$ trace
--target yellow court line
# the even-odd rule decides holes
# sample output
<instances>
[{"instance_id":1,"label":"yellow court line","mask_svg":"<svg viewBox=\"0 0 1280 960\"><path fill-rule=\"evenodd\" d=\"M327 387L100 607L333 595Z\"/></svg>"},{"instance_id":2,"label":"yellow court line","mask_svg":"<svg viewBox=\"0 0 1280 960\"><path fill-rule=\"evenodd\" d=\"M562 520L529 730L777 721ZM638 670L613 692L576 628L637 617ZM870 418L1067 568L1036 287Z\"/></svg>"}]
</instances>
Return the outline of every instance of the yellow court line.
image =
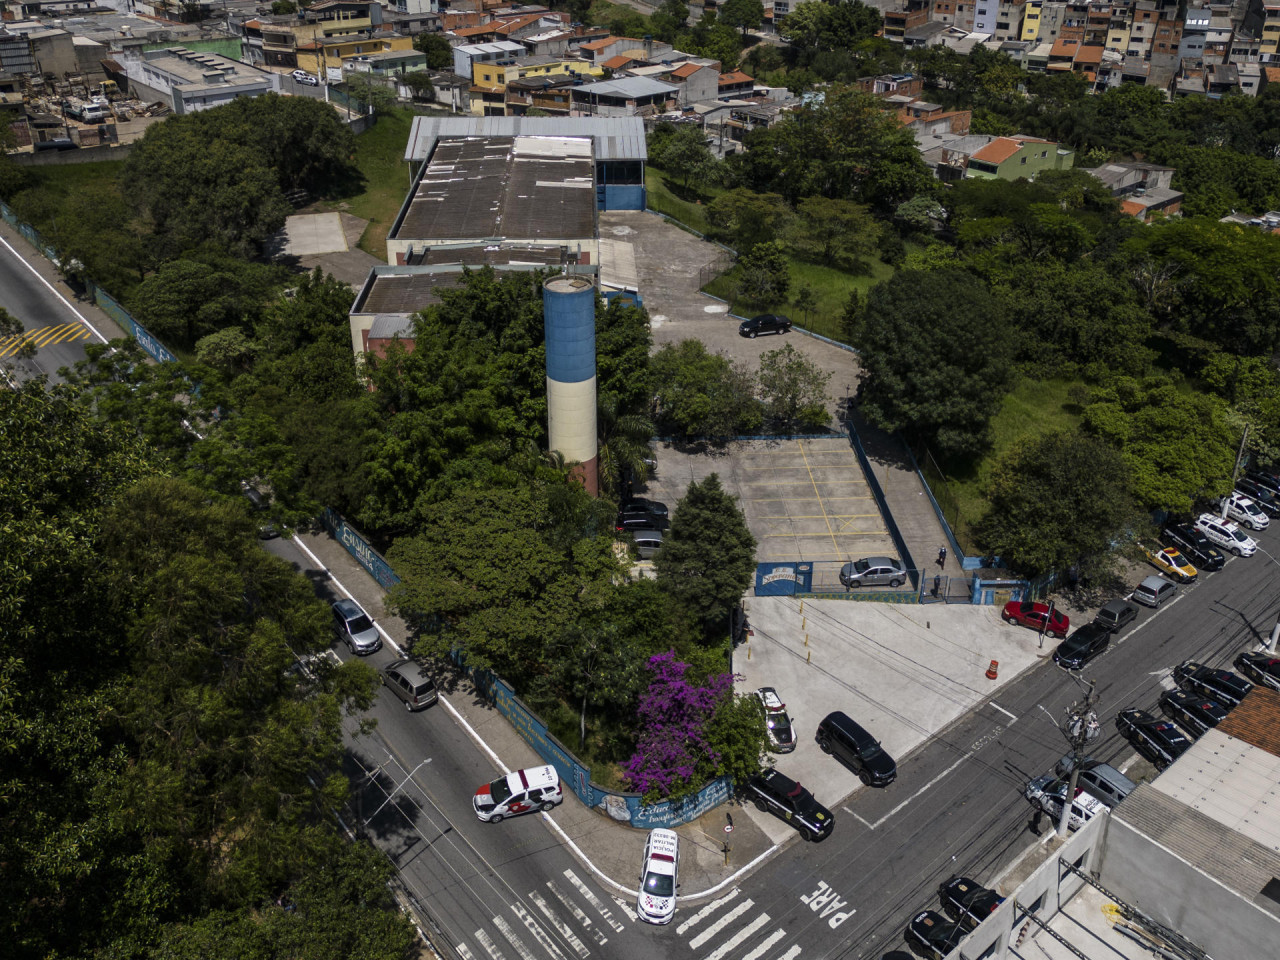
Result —
<instances>
[{"instance_id":1,"label":"yellow court line","mask_svg":"<svg viewBox=\"0 0 1280 960\"><path fill-rule=\"evenodd\" d=\"M839 545L835 538L835 531L831 529L831 524L830 519L826 517L825 507L819 493L818 500L820 509L822 509L824 518L828 528L828 533L832 538L834 548L839 549ZM797 441L797 445L804 460L806 469L809 470L808 458L805 450L803 441ZM816 482L814 482L814 493L818 494ZM810 477L812 481L812 472L810 469Z\"/></svg>"},{"instance_id":2,"label":"yellow court line","mask_svg":"<svg viewBox=\"0 0 1280 960\"><path fill-rule=\"evenodd\" d=\"M755 519L770 521L786 520L790 521L823 519L827 520L831 519L844 521L870 517L879 517L878 513L854 514L845 514L825 513L817 515L756 515Z\"/></svg>"}]
</instances>

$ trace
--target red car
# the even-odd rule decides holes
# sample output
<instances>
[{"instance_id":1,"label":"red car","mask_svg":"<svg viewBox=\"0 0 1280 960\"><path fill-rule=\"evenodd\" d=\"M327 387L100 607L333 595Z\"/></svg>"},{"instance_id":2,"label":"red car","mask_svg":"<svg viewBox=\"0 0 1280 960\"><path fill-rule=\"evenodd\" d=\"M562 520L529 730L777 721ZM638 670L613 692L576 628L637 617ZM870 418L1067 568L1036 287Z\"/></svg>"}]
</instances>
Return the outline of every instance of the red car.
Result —
<instances>
[{"instance_id":1,"label":"red car","mask_svg":"<svg viewBox=\"0 0 1280 960\"><path fill-rule=\"evenodd\" d=\"M1014 623L1029 627L1038 631L1042 630L1049 635L1058 639L1066 638L1069 628L1069 617L1054 609L1051 618L1048 604L1038 602L1022 601L1012 601L1003 606L1002 619L1008 623Z\"/></svg>"}]
</instances>

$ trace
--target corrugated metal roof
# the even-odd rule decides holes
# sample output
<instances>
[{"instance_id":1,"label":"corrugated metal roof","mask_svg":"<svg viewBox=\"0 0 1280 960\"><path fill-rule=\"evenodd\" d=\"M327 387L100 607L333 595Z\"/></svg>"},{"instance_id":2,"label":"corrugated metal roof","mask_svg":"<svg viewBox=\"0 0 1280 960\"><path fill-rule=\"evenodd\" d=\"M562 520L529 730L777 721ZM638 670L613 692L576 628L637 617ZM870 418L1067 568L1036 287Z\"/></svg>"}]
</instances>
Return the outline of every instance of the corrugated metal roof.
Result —
<instances>
[{"instance_id":1,"label":"corrugated metal roof","mask_svg":"<svg viewBox=\"0 0 1280 960\"><path fill-rule=\"evenodd\" d=\"M678 86L642 76L632 76L582 85L578 90L592 94L631 97L642 97L658 94L677 94L680 88Z\"/></svg>"},{"instance_id":2,"label":"corrugated metal roof","mask_svg":"<svg viewBox=\"0 0 1280 960\"><path fill-rule=\"evenodd\" d=\"M647 152L643 119L638 117L441 117L419 116L414 118L405 154L405 160L421 162L431 157L437 141L459 137L534 136L579 137L589 136L594 140L595 161L647 159Z\"/></svg>"}]
</instances>

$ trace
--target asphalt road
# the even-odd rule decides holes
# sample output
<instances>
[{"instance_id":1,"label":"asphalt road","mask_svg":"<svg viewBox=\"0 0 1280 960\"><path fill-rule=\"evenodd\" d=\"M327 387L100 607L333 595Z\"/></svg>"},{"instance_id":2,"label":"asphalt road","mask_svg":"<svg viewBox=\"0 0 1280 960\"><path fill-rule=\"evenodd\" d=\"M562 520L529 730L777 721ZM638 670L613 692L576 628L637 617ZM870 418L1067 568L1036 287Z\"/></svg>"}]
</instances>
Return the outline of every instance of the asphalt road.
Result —
<instances>
[{"instance_id":1,"label":"asphalt road","mask_svg":"<svg viewBox=\"0 0 1280 960\"><path fill-rule=\"evenodd\" d=\"M585 960L590 956L711 960L784 960L879 957L904 948L901 934L911 915L936 906L936 886L955 872L988 882L1039 838L1031 829L1031 809L1020 793L1025 781L1048 771L1068 748L1055 723L1085 688L1047 660L1055 644L1046 638L1044 662L899 763L899 780L886 790L861 790L836 808L835 833L822 844L794 844L716 900L682 905L672 926L657 929L636 921L630 899L599 881L573 857L538 813L490 825L475 820L469 801L476 787L500 772L442 704L413 715L385 691L371 714L379 722L373 735L361 734L357 718L349 720L349 772L360 787L357 820L399 868L407 890L460 960ZM1187 657L1222 665L1267 637L1280 603L1279 530L1256 535L1262 548L1254 558L1229 560L1223 572L1206 575L1156 612L1145 610L1083 674L1097 680L1103 733L1090 754L1126 768L1136 755L1115 732L1114 715L1132 705L1153 711L1172 667ZM270 541L268 547L306 571L327 599L331 588L291 541ZM396 656L386 648L367 660L378 668ZM1128 771L1136 779L1153 772L1141 760Z\"/></svg>"},{"instance_id":2,"label":"asphalt road","mask_svg":"<svg viewBox=\"0 0 1280 960\"><path fill-rule=\"evenodd\" d=\"M106 338L87 321L72 303L58 292L21 256L15 244L0 236L0 306L22 322L26 339L36 345L35 356L20 359L13 356L19 344L12 339L0 338L0 365L8 368L11 376L23 380L44 373L53 384L64 380L56 373L62 366L70 367L85 357L84 347L88 343L106 343Z\"/></svg>"},{"instance_id":3,"label":"asphalt road","mask_svg":"<svg viewBox=\"0 0 1280 960\"><path fill-rule=\"evenodd\" d=\"M1020 793L1027 780L1049 771L1069 747L1056 726L1066 708L1086 690L1047 659L992 701L976 709L901 762L898 782L883 791L861 790L834 811L838 822L833 836L818 847L793 847L741 886L754 897L791 905L782 918L806 929L806 955L834 958L876 957L905 947L901 935L911 917L924 908L939 909L936 888L954 873L988 882L1040 837L1031 829L1031 809ZM1262 548L1252 559L1231 558L1221 572L1205 575L1155 612L1145 609L1081 675L1097 681L1102 734L1089 753L1122 768L1137 756L1115 731L1114 718L1119 711L1136 706L1160 716L1156 703L1160 692L1173 686L1168 672L1185 658L1230 668L1233 657L1267 639L1280 607L1280 586L1276 557L1280 555L1280 530L1253 534ZM838 912L821 919L830 902L815 905L812 893L823 885L858 913L837 924ZM1140 759L1129 772L1136 780L1155 771ZM1046 638L1045 653L1050 654L1056 644Z\"/></svg>"}]
</instances>

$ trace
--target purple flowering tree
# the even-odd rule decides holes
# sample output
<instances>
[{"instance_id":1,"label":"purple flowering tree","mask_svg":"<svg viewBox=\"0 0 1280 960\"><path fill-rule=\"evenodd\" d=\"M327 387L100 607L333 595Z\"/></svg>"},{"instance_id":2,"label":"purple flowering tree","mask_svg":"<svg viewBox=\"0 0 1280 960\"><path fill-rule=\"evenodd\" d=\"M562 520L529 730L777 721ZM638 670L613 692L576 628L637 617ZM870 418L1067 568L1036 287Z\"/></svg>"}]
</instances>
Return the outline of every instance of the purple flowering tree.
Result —
<instances>
[{"instance_id":1,"label":"purple flowering tree","mask_svg":"<svg viewBox=\"0 0 1280 960\"><path fill-rule=\"evenodd\" d=\"M646 801L683 795L713 774L721 758L708 739L707 728L717 711L732 694L735 675L724 673L710 677L706 686L697 686L684 679L690 665L676 659L674 650L650 658L646 666L654 678L640 700L638 711L640 730L636 752L622 767L632 789L643 794Z\"/></svg>"}]
</instances>

